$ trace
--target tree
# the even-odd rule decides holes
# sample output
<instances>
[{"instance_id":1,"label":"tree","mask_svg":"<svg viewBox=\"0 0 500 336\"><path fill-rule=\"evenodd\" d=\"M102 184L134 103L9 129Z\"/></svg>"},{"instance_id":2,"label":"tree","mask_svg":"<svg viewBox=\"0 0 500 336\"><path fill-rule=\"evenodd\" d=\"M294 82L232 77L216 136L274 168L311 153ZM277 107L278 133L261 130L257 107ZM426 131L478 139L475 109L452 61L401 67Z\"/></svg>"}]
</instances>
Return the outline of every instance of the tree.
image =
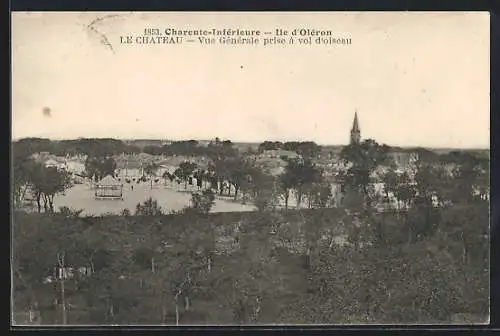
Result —
<instances>
[{"instance_id":1,"label":"tree","mask_svg":"<svg viewBox=\"0 0 500 336\"><path fill-rule=\"evenodd\" d=\"M121 212L121 216L127 217L131 215L131 211L127 208L124 208Z\"/></svg>"},{"instance_id":2,"label":"tree","mask_svg":"<svg viewBox=\"0 0 500 336\"><path fill-rule=\"evenodd\" d=\"M53 152L53 143L50 139L38 138L24 138L13 142L12 149L14 156L20 157L18 156L28 157L33 154L43 152Z\"/></svg>"},{"instance_id":3,"label":"tree","mask_svg":"<svg viewBox=\"0 0 500 336\"><path fill-rule=\"evenodd\" d=\"M358 213L362 212L365 207L364 208L366 198L364 194L362 192L355 189L346 189L343 196L342 203L343 207L353 212Z\"/></svg>"},{"instance_id":4,"label":"tree","mask_svg":"<svg viewBox=\"0 0 500 336\"><path fill-rule=\"evenodd\" d=\"M14 156L13 158L12 177L13 175L12 182L13 194L14 202L14 206L19 206L24 197L27 190L30 186L30 176L33 172L34 166L35 164L33 160L28 157L18 156Z\"/></svg>"},{"instance_id":5,"label":"tree","mask_svg":"<svg viewBox=\"0 0 500 336\"><path fill-rule=\"evenodd\" d=\"M107 175L111 175L114 176L117 165L115 160L111 157L107 156L88 156L85 163L85 167L86 175L90 178L94 178L96 182L100 180Z\"/></svg>"},{"instance_id":6,"label":"tree","mask_svg":"<svg viewBox=\"0 0 500 336\"><path fill-rule=\"evenodd\" d=\"M197 167L198 166L194 163L190 162L185 162L181 163L178 168L174 171L174 175L185 183L185 189L187 189L187 185L189 177L191 176Z\"/></svg>"},{"instance_id":7,"label":"tree","mask_svg":"<svg viewBox=\"0 0 500 336\"><path fill-rule=\"evenodd\" d=\"M162 210L157 201L152 199L150 196L145 202L141 204L137 204L135 214L138 216L157 216L162 215Z\"/></svg>"},{"instance_id":8,"label":"tree","mask_svg":"<svg viewBox=\"0 0 500 336\"><path fill-rule=\"evenodd\" d=\"M39 138L23 138L12 143L14 153L20 154L28 156L37 153L46 152L61 156L83 154L92 157L103 157L117 155L123 153L140 153L141 151L137 146L125 144L123 141L115 139L96 139L82 138L71 140L57 140L57 141Z\"/></svg>"},{"instance_id":9,"label":"tree","mask_svg":"<svg viewBox=\"0 0 500 336\"><path fill-rule=\"evenodd\" d=\"M215 203L215 196L212 190L208 189L207 189L201 192L193 193L191 199L192 207L195 211L205 214L209 213L211 209Z\"/></svg>"},{"instance_id":10,"label":"tree","mask_svg":"<svg viewBox=\"0 0 500 336\"><path fill-rule=\"evenodd\" d=\"M229 140L219 141L216 139L215 143L210 143L206 148L203 154L208 157L211 161L222 160L229 158L238 156L239 153L237 149L233 147L233 143Z\"/></svg>"},{"instance_id":11,"label":"tree","mask_svg":"<svg viewBox=\"0 0 500 336\"><path fill-rule=\"evenodd\" d=\"M77 209L79 210L72 209L66 206L61 206L63 207L59 207L59 213L68 218L78 218L80 215L84 210L85 209Z\"/></svg>"},{"instance_id":12,"label":"tree","mask_svg":"<svg viewBox=\"0 0 500 336\"><path fill-rule=\"evenodd\" d=\"M162 147L159 146L149 145L143 148L142 152L145 153L152 155L159 155L163 154L163 152Z\"/></svg>"},{"instance_id":13,"label":"tree","mask_svg":"<svg viewBox=\"0 0 500 336\"><path fill-rule=\"evenodd\" d=\"M341 159L346 163L349 164L348 170L341 175L343 185L345 189L353 189L362 192L367 203L369 202L369 186L371 182L371 178L372 174L378 166L385 165L390 166L391 163L388 155L390 148L385 145L380 145L373 140L369 139L360 144L351 144L343 148L340 154Z\"/></svg>"},{"instance_id":14,"label":"tree","mask_svg":"<svg viewBox=\"0 0 500 336\"><path fill-rule=\"evenodd\" d=\"M219 195L222 196L227 186L227 195L231 196L231 187L234 186L235 192L235 200L237 197L240 189L245 179L247 179L249 173L250 167L247 162L246 162L237 156L230 157L219 157L212 160L212 164L209 168L209 173L212 177L212 186L219 185Z\"/></svg>"},{"instance_id":15,"label":"tree","mask_svg":"<svg viewBox=\"0 0 500 336\"><path fill-rule=\"evenodd\" d=\"M312 183L306 186L305 192L307 197L308 203L308 208L318 207L321 208L326 208L332 196L331 190L331 186L327 182L320 179L319 181L315 181Z\"/></svg>"},{"instance_id":16,"label":"tree","mask_svg":"<svg viewBox=\"0 0 500 336\"><path fill-rule=\"evenodd\" d=\"M225 147L232 147L233 145L232 141L230 140L223 140L222 142L222 146Z\"/></svg>"},{"instance_id":17,"label":"tree","mask_svg":"<svg viewBox=\"0 0 500 336\"><path fill-rule=\"evenodd\" d=\"M418 164L434 164L438 162L439 162L439 155L434 152L424 148L418 147L420 148L416 148L414 152L415 152L418 158Z\"/></svg>"},{"instance_id":18,"label":"tree","mask_svg":"<svg viewBox=\"0 0 500 336\"><path fill-rule=\"evenodd\" d=\"M452 197L455 188L453 178L444 168L443 166L424 163L423 162L418 165L416 174L415 175L416 200L419 204L431 206L435 205L435 202L438 201L440 205L444 205L444 201L452 199Z\"/></svg>"},{"instance_id":19,"label":"tree","mask_svg":"<svg viewBox=\"0 0 500 336\"><path fill-rule=\"evenodd\" d=\"M398 203L398 206L401 202L405 210L410 207L414 200L416 195L416 189L414 184L410 180L410 178L406 172L405 172L400 175L398 175L396 180L396 184L393 191Z\"/></svg>"},{"instance_id":20,"label":"tree","mask_svg":"<svg viewBox=\"0 0 500 336\"><path fill-rule=\"evenodd\" d=\"M440 221L439 232L444 243L450 248L457 248L457 255L459 255L461 263L465 265L473 264L480 267L488 267L489 251L488 247L489 225L489 212L487 202L474 203L462 204L447 208L442 211L442 220Z\"/></svg>"},{"instance_id":21,"label":"tree","mask_svg":"<svg viewBox=\"0 0 500 336\"><path fill-rule=\"evenodd\" d=\"M166 171L165 171L162 176L165 180L165 183L167 179L171 181L169 182L173 182L174 181L176 177L175 174L171 174L170 172Z\"/></svg>"},{"instance_id":22,"label":"tree","mask_svg":"<svg viewBox=\"0 0 500 336\"><path fill-rule=\"evenodd\" d=\"M296 181L295 188L296 195L297 201L297 207L300 207L304 193L312 188L315 183L319 183L322 179L322 171L315 166L310 159L306 159L301 161L292 161L292 164L287 165L287 169L291 169L291 174L296 176L295 181Z\"/></svg>"},{"instance_id":23,"label":"tree","mask_svg":"<svg viewBox=\"0 0 500 336\"><path fill-rule=\"evenodd\" d=\"M218 188L219 195L222 196L224 192L225 182L228 181L230 173L228 169L229 168L227 163L228 157L218 157L213 159L212 160L212 164L208 169L212 171L213 181L212 185L217 189ZM228 189L227 193L230 195L231 189L231 185L227 185Z\"/></svg>"},{"instance_id":24,"label":"tree","mask_svg":"<svg viewBox=\"0 0 500 336\"><path fill-rule=\"evenodd\" d=\"M290 192L297 184L297 177L293 172L292 170L288 169L286 171L279 176L279 180L278 184L280 192L283 196L285 204L285 210L288 209L288 204L290 193Z\"/></svg>"},{"instance_id":25,"label":"tree","mask_svg":"<svg viewBox=\"0 0 500 336\"><path fill-rule=\"evenodd\" d=\"M163 178L165 184L167 184L167 180L170 180L170 176L171 176L170 172L166 171L165 171L161 177ZM174 177L175 179L175 176Z\"/></svg>"},{"instance_id":26,"label":"tree","mask_svg":"<svg viewBox=\"0 0 500 336\"><path fill-rule=\"evenodd\" d=\"M304 192L314 183L321 180L321 171L308 159L303 160L299 159L287 160L287 165L284 172L280 176L280 185L285 201L285 208L288 208L288 200L290 191L294 189L297 197L297 207L300 206Z\"/></svg>"},{"instance_id":27,"label":"tree","mask_svg":"<svg viewBox=\"0 0 500 336\"><path fill-rule=\"evenodd\" d=\"M197 168L194 172L194 174L193 175L196 180L196 184L198 189L200 190L202 188L203 184L203 182L206 178L205 172L203 169Z\"/></svg>"},{"instance_id":28,"label":"tree","mask_svg":"<svg viewBox=\"0 0 500 336\"><path fill-rule=\"evenodd\" d=\"M441 220L441 209L433 206L433 205L426 201L417 199L417 200L414 206L408 210L404 217L403 227L405 227L408 233L408 239L407 244L409 245L415 242L424 240L429 237L430 237L436 233L439 227L438 225Z\"/></svg>"},{"instance_id":29,"label":"tree","mask_svg":"<svg viewBox=\"0 0 500 336\"><path fill-rule=\"evenodd\" d=\"M282 148L283 146L283 144L281 142L277 141L265 141L259 145L258 148L258 152L261 153L264 151L269 150L277 150Z\"/></svg>"},{"instance_id":30,"label":"tree","mask_svg":"<svg viewBox=\"0 0 500 336\"><path fill-rule=\"evenodd\" d=\"M391 192L394 196L396 194L397 186L399 181L398 180L398 175L392 167L382 176L382 181L384 185L384 189L386 200L390 205L390 196Z\"/></svg>"},{"instance_id":31,"label":"tree","mask_svg":"<svg viewBox=\"0 0 500 336\"><path fill-rule=\"evenodd\" d=\"M71 186L71 181L68 173L57 169L52 167L49 167L42 170L44 174L42 181L42 184L37 186L43 194L44 200L44 204L46 204L46 211L54 212L54 206L53 201L56 194L63 192Z\"/></svg>"},{"instance_id":32,"label":"tree","mask_svg":"<svg viewBox=\"0 0 500 336\"><path fill-rule=\"evenodd\" d=\"M186 141L176 141L168 145L163 146L162 151L164 154L169 155L190 156L199 154L201 149L199 146L198 141L194 140L188 140Z\"/></svg>"},{"instance_id":33,"label":"tree","mask_svg":"<svg viewBox=\"0 0 500 336\"><path fill-rule=\"evenodd\" d=\"M38 212L41 212L41 200L43 193L43 187L44 171L45 167L41 163L37 162L32 165L28 173L28 182L32 189L33 194L37 204L37 208Z\"/></svg>"},{"instance_id":34,"label":"tree","mask_svg":"<svg viewBox=\"0 0 500 336\"><path fill-rule=\"evenodd\" d=\"M153 162L150 162L144 169L144 173L149 176L150 180L150 184L151 190L153 187L153 180L156 175L157 170L159 169L158 165Z\"/></svg>"},{"instance_id":35,"label":"tree","mask_svg":"<svg viewBox=\"0 0 500 336\"><path fill-rule=\"evenodd\" d=\"M453 314L460 313L475 314L475 323L488 314L489 251L488 244L489 215L487 202L471 202L434 209L438 215L427 220L425 210L416 206L411 208L412 240L407 245L405 214L364 212L355 216L343 213L343 209L324 209L305 211L203 214L193 211L160 217L114 216L96 218L14 212L12 268L14 272L13 291L15 309L39 311L44 324L62 323L75 324L150 324L307 323L449 323ZM359 247L334 245L333 240L354 222L354 216L365 224L352 239ZM74 277L58 277L59 260L68 274L74 269ZM231 242L228 249L221 245L222 237ZM423 235L426 225L434 229ZM297 248L287 250L284 243ZM86 274L79 275L81 267Z\"/></svg>"},{"instance_id":36,"label":"tree","mask_svg":"<svg viewBox=\"0 0 500 336\"><path fill-rule=\"evenodd\" d=\"M290 142L285 142L283 145L283 149L288 151L292 151L296 152L298 150L300 143L301 142L293 141L288 141Z\"/></svg>"},{"instance_id":37,"label":"tree","mask_svg":"<svg viewBox=\"0 0 500 336\"><path fill-rule=\"evenodd\" d=\"M20 275L33 290L45 323L50 324L57 323L49 313L57 311L59 306L62 319L58 319L60 324L65 322L65 314L66 306L75 301L80 291L80 280L75 276L71 277L71 268L76 269L84 264L79 264L87 250L83 248L81 233L86 229L82 221L74 217L69 219L63 216L56 215L50 216L37 215L36 217L18 213L15 217L16 228L13 233L13 242L14 255L13 262ZM51 276L52 280L56 280L54 286L44 283L48 276ZM67 316L69 323L73 322L69 310ZM64 272L57 272L57 269L64 270Z\"/></svg>"},{"instance_id":38,"label":"tree","mask_svg":"<svg viewBox=\"0 0 500 336\"><path fill-rule=\"evenodd\" d=\"M445 162L454 167L452 171L453 178L452 189L449 194L449 198L451 198L454 203L466 203L475 201L478 197L481 198L481 195L488 194L489 184L488 178L489 172L489 160L480 158L466 152L452 152L443 158Z\"/></svg>"},{"instance_id":39,"label":"tree","mask_svg":"<svg viewBox=\"0 0 500 336\"><path fill-rule=\"evenodd\" d=\"M317 157L318 155L321 151L321 146L318 145L314 142L309 141L307 142L302 142L298 144L296 151L299 154L304 158L308 158L311 159Z\"/></svg>"},{"instance_id":40,"label":"tree","mask_svg":"<svg viewBox=\"0 0 500 336\"><path fill-rule=\"evenodd\" d=\"M277 204L277 200L276 181L275 177L262 171L259 167L254 166L249 168L247 179L243 179L242 191L248 195L259 211L265 211L274 209Z\"/></svg>"},{"instance_id":41,"label":"tree","mask_svg":"<svg viewBox=\"0 0 500 336\"><path fill-rule=\"evenodd\" d=\"M63 192L71 186L71 182L69 174L65 171L61 171L53 167L46 167L40 163L35 163L29 168L28 175L28 182L32 189L37 203L38 212L41 212L41 202L43 199L45 212L54 212L54 206L53 201L56 194Z\"/></svg>"},{"instance_id":42,"label":"tree","mask_svg":"<svg viewBox=\"0 0 500 336\"><path fill-rule=\"evenodd\" d=\"M235 201L237 199L239 191L244 183L248 181L251 175L252 171L252 167L248 163L243 160L239 158L231 158L233 159L224 160L223 162L225 174L228 180L234 187L235 192L234 197Z\"/></svg>"}]
</instances>

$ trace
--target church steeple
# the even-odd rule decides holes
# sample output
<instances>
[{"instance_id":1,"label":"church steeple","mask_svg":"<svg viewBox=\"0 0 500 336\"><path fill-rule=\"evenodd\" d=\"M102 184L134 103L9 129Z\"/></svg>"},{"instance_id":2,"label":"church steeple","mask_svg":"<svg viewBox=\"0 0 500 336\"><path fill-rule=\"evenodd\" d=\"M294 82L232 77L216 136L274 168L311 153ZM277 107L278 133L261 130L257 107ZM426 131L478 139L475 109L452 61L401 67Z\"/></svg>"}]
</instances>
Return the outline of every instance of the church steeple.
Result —
<instances>
[{"instance_id":1,"label":"church steeple","mask_svg":"<svg viewBox=\"0 0 500 336\"><path fill-rule=\"evenodd\" d=\"M356 110L355 113L353 122L353 125L350 134L350 143L353 144L359 144L360 142L361 137L358 119L357 112Z\"/></svg>"}]
</instances>

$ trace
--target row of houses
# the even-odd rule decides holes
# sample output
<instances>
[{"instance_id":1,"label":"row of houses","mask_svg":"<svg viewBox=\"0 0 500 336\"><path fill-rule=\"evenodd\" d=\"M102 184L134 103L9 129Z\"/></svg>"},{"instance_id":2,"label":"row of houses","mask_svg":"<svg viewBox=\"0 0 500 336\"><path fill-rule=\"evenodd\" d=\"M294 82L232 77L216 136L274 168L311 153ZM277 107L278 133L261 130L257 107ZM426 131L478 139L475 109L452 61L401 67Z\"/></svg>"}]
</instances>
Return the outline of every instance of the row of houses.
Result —
<instances>
[{"instance_id":1,"label":"row of houses","mask_svg":"<svg viewBox=\"0 0 500 336\"><path fill-rule=\"evenodd\" d=\"M144 169L149 162L154 162L158 166L157 175L162 176L165 171L172 173L179 164L185 161L193 162L203 168L208 166L208 159L201 157L192 158L188 157L172 157L154 156L144 153L126 155L124 154L115 157L117 165L116 175L125 178L138 178L144 175ZM46 153L38 153L33 155L37 161L42 161L46 167L55 167L58 169L62 169L74 174L82 174L85 170L85 157L81 156L77 157L59 157ZM255 161L270 169L274 176L281 173L286 165L285 159L295 159L301 156L295 152L283 150L267 150L260 154L252 156ZM402 171L407 170L409 166L418 159L417 153L397 152L389 153L393 158L398 168ZM318 159L318 165L328 171L336 172L347 169L347 165L337 157L326 159Z\"/></svg>"}]
</instances>

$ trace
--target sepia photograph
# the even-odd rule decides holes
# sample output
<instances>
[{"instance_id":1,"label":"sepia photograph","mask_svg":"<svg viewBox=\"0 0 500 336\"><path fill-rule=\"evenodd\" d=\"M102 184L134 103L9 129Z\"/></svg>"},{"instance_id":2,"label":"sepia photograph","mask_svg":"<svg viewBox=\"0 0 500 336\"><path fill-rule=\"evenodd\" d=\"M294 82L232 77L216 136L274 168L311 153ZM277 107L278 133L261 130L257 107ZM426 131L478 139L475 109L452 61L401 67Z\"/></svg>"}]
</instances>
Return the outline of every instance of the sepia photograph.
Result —
<instances>
[{"instance_id":1,"label":"sepia photograph","mask_svg":"<svg viewBox=\"0 0 500 336\"><path fill-rule=\"evenodd\" d=\"M12 12L11 17L11 326L155 326L390 325L489 324L490 312L490 15L486 12Z\"/></svg>"}]
</instances>

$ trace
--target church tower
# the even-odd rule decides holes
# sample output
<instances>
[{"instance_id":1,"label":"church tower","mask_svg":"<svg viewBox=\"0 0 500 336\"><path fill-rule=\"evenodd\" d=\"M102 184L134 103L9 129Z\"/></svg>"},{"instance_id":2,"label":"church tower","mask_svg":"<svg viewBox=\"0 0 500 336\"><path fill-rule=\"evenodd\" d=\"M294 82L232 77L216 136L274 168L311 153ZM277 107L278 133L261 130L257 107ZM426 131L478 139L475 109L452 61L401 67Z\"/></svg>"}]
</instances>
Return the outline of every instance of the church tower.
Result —
<instances>
[{"instance_id":1,"label":"church tower","mask_svg":"<svg viewBox=\"0 0 500 336\"><path fill-rule=\"evenodd\" d=\"M352 128L350 134L350 144L359 144L361 139L361 135L359 125L357 113L357 111L355 111L354 119Z\"/></svg>"}]
</instances>

